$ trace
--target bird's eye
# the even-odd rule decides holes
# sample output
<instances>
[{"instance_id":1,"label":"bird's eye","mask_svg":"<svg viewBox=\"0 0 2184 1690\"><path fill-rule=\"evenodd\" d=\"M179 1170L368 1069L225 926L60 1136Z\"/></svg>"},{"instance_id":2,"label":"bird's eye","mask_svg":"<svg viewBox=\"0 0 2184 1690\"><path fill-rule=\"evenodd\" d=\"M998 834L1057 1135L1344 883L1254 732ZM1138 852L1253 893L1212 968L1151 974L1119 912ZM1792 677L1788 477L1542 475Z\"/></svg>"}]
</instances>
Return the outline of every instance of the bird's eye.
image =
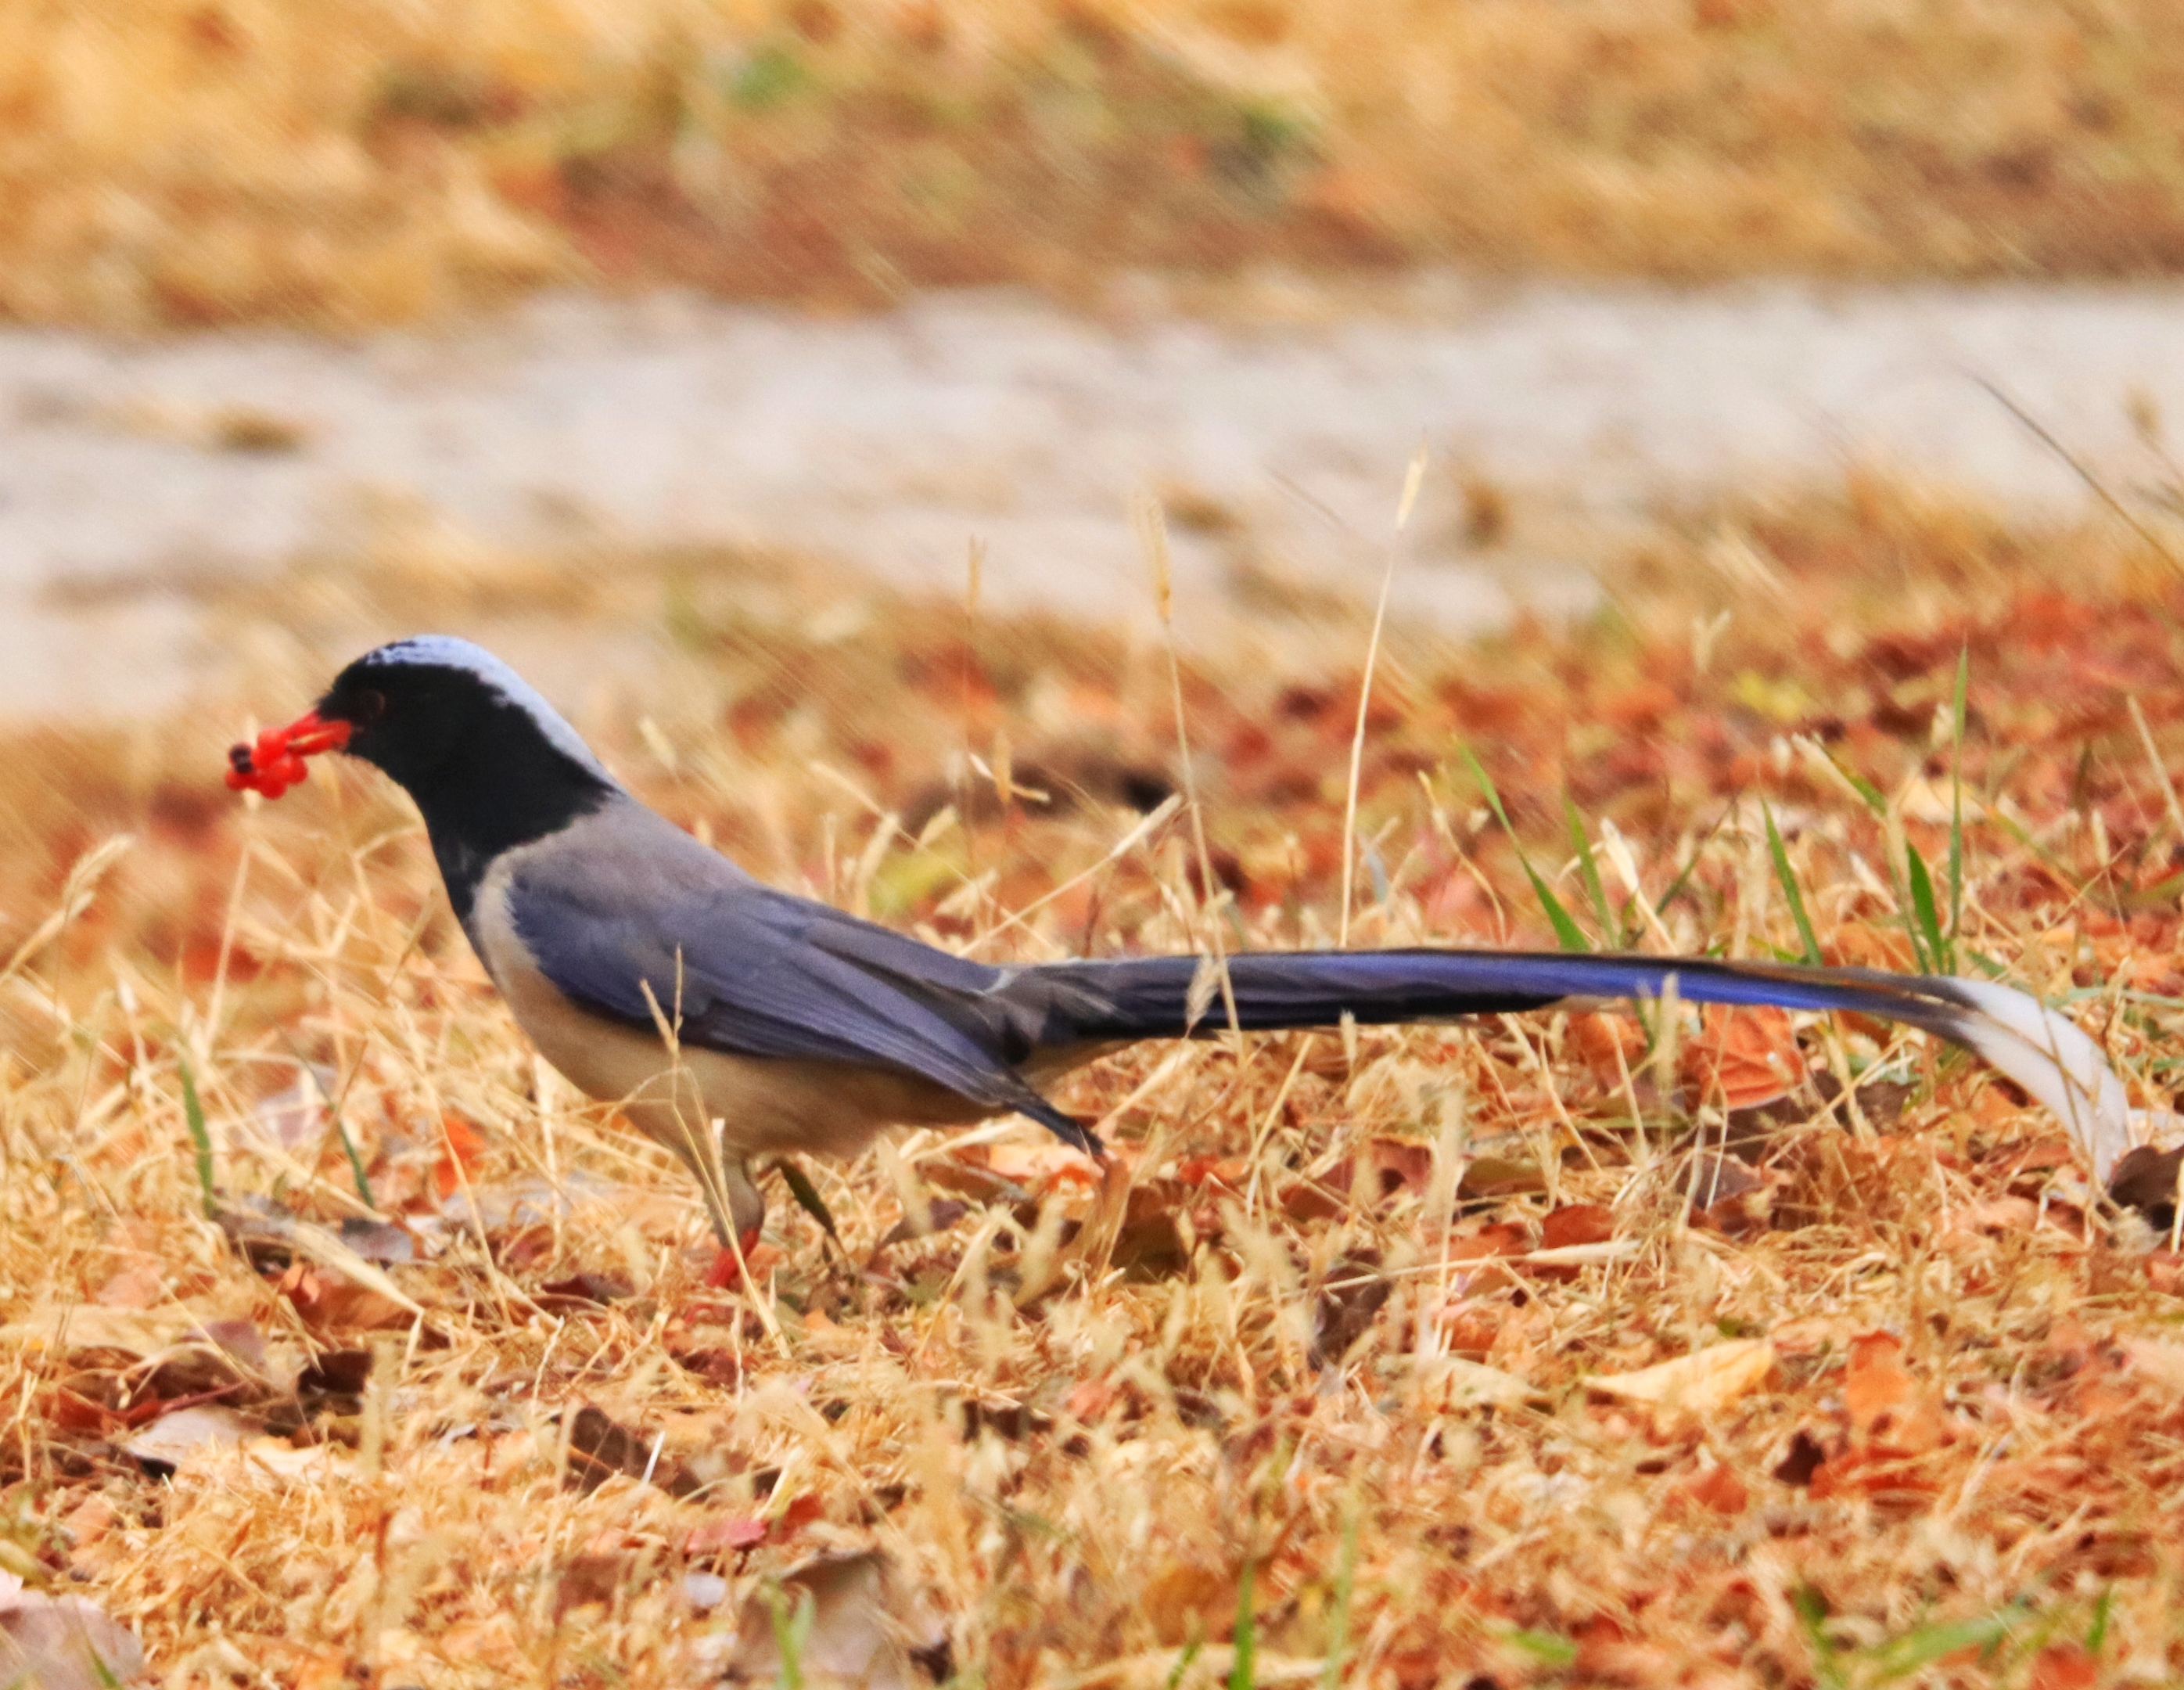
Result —
<instances>
[{"instance_id":1,"label":"bird's eye","mask_svg":"<svg viewBox=\"0 0 2184 1690\"><path fill-rule=\"evenodd\" d=\"M385 714L387 705L386 695L376 689L365 689L357 695L351 707L350 718L357 726L365 726L376 722Z\"/></svg>"}]
</instances>

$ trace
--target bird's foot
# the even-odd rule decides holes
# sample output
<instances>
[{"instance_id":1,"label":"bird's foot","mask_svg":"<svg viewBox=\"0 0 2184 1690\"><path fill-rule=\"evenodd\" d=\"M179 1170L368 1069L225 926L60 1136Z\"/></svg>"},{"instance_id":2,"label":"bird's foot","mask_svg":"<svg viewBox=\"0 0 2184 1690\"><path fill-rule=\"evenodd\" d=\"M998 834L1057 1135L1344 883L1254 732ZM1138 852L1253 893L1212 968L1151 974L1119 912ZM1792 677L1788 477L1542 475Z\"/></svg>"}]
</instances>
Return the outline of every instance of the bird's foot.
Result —
<instances>
[{"instance_id":1,"label":"bird's foot","mask_svg":"<svg viewBox=\"0 0 2184 1690\"><path fill-rule=\"evenodd\" d=\"M760 1234L760 1227L753 1227L743 1231L734 1247L722 1245L705 1279L708 1289L724 1290L734 1288L743 1282L745 1267L758 1249Z\"/></svg>"}]
</instances>

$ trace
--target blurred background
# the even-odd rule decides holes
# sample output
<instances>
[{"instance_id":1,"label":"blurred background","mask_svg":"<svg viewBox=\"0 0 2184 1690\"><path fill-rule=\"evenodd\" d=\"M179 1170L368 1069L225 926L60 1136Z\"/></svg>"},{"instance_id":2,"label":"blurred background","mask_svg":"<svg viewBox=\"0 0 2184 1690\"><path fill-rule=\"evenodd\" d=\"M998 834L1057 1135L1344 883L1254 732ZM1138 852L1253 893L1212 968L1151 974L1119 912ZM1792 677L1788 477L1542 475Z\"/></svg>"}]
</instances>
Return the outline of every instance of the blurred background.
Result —
<instances>
[{"instance_id":1,"label":"blurred background","mask_svg":"<svg viewBox=\"0 0 2184 1690\"><path fill-rule=\"evenodd\" d=\"M1738 563L1720 500L1803 494L1875 471L2048 523L2093 509L2081 469L2162 518L2163 418L2183 398L2184 40L2164 0L170 0L20 4L0 9L0 699L8 717L109 717L301 683L371 639L430 625L484 633L581 710L584 689L655 671L707 594L792 602L849 636L857 586L1147 631L1156 617L1143 513L1164 513L1180 639L1308 667L1354 651L1388 556L1406 465L1422 445L1429 465L1390 594L1394 626L1427 640L1585 611L1668 540Z\"/></svg>"},{"instance_id":2,"label":"blurred background","mask_svg":"<svg viewBox=\"0 0 2184 1690\"><path fill-rule=\"evenodd\" d=\"M1972 1063L1787 1018L1534 1018L1120 1056L1056 1094L1125 1152L1098 1182L1026 1124L808 1168L847 1257L777 1188L762 1297L716 1299L694 1185L534 1057L470 955L407 799L342 758L273 806L223 787L224 748L299 711L368 645L430 628L481 638L538 682L641 796L767 880L992 960L1232 946L1587 944L1992 976L2070 1010L2157 1111L2184 1068L2184 484L2168 421L2184 413L2184 8L2146 0L0 0L0 1634L19 1577L98 1598L176 1685L720 1684L724 1647L791 1635L771 1580L822 1550L929 1595L967 1684L1373 1684L2176 1683L2184 1598L2174 1190L2126 1224L2095 1200L2058 1120ZM872 1586L850 1583L813 1637L872 1632Z\"/></svg>"}]
</instances>

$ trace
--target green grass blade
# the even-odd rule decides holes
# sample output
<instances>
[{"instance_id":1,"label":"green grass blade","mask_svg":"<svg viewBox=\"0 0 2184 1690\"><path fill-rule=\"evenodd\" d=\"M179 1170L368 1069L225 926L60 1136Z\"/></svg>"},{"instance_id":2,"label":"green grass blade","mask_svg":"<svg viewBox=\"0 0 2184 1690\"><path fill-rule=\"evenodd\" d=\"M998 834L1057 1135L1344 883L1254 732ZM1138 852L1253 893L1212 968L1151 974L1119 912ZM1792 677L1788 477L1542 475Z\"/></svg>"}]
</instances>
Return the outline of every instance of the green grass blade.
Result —
<instances>
[{"instance_id":1,"label":"green grass blade","mask_svg":"<svg viewBox=\"0 0 2184 1690\"><path fill-rule=\"evenodd\" d=\"M219 1206L215 1191L214 1156L207 1123L188 1062L177 1057L186 1125L194 1146L196 1171L206 1216L217 1219Z\"/></svg>"},{"instance_id":2,"label":"green grass blade","mask_svg":"<svg viewBox=\"0 0 2184 1690\"><path fill-rule=\"evenodd\" d=\"M1654 905L1656 915L1665 915L1669 906L1682 891L1696 871L1704 851L1741 805L1742 793L1741 789L1723 809L1704 836L1696 842L1690 856L1680 870Z\"/></svg>"},{"instance_id":3,"label":"green grass blade","mask_svg":"<svg viewBox=\"0 0 2184 1690\"><path fill-rule=\"evenodd\" d=\"M1228 1690L1253 1690L1256 1683L1256 1623L1253 1608L1256 1563L1247 1553L1240 1574L1231 1669L1227 1682Z\"/></svg>"},{"instance_id":4,"label":"green grass blade","mask_svg":"<svg viewBox=\"0 0 2184 1690\"><path fill-rule=\"evenodd\" d=\"M1970 1620L1928 1625L1860 1652L1870 1681L1880 1684L1910 1676L1946 1657L1965 1650L1986 1649L2007 1637L2018 1622L2025 1617L2022 1610L2005 1609L2001 1612Z\"/></svg>"},{"instance_id":5,"label":"green grass blade","mask_svg":"<svg viewBox=\"0 0 2184 1690\"><path fill-rule=\"evenodd\" d=\"M1824 745L1820 748L1836 770L1858 794L1876 817L1885 818L1888 811L1888 800L1877 787L1852 769L1830 749Z\"/></svg>"},{"instance_id":6,"label":"green grass blade","mask_svg":"<svg viewBox=\"0 0 2184 1690\"><path fill-rule=\"evenodd\" d=\"M782 1157L774 1164L798 1205L822 1227L826 1235L839 1247L841 1240L830 1209L802 1167L787 1157Z\"/></svg>"},{"instance_id":7,"label":"green grass blade","mask_svg":"<svg viewBox=\"0 0 2184 1690\"><path fill-rule=\"evenodd\" d=\"M378 1208L365 1164L356 1145L339 1114L336 1113L333 1118L334 1126L351 1171L354 1182L359 1197L369 1209L376 1214Z\"/></svg>"},{"instance_id":8,"label":"green grass blade","mask_svg":"<svg viewBox=\"0 0 2184 1690\"><path fill-rule=\"evenodd\" d=\"M1797 929L1803 949L1803 961L1816 967L1823 962L1821 952L1798 884L1787 858L1786 847L1769 807L1763 796L1761 800L1769 851L1777 878Z\"/></svg>"},{"instance_id":9,"label":"green grass blade","mask_svg":"<svg viewBox=\"0 0 2184 1690\"><path fill-rule=\"evenodd\" d=\"M804 1690L803 1659L816 1615L816 1598L810 1590L799 1586L793 1609L785 1588L775 1584L764 1592L780 1662L777 1676L777 1690Z\"/></svg>"},{"instance_id":10,"label":"green grass blade","mask_svg":"<svg viewBox=\"0 0 2184 1690\"><path fill-rule=\"evenodd\" d=\"M1511 839L1521 865L1564 951L1585 953L1594 948L1529 861L1502 803L1497 789L1468 745L1458 745L1490 809Z\"/></svg>"},{"instance_id":11,"label":"green grass blade","mask_svg":"<svg viewBox=\"0 0 2184 1690\"><path fill-rule=\"evenodd\" d=\"M1621 923L1610 906L1599 872L1595 851L1581 816L1566 789L1564 797L1565 819L1585 887L1594 912L1599 931L1607 942L1613 945L1622 942Z\"/></svg>"},{"instance_id":12,"label":"green grass blade","mask_svg":"<svg viewBox=\"0 0 2184 1690\"><path fill-rule=\"evenodd\" d=\"M1969 668L1969 644L1960 649L1952 712L1953 745L1952 772L1953 800L1948 862L1950 909L1948 934L1953 946L1960 936L1964 880L1962 757L1966 721Z\"/></svg>"},{"instance_id":13,"label":"green grass blade","mask_svg":"<svg viewBox=\"0 0 2184 1690\"><path fill-rule=\"evenodd\" d=\"M2180 895L2184 895L2184 872L2165 877L2158 882L2125 892L2116 901L2121 909L2129 911L2171 907Z\"/></svg>"},{"instance_id":14,"label":"green grass blade","mask_svg":"<svg viewBox=\"0 0 2184 1690\"><path fill-rule=\"evenodd\" d=\"M1342 1668L1349 1649L1350 1631L1362 1509L1359 1498L1354 1492L1345 1520L1341 1549L1337 1567L1329 1626L1329 1636L1321 1676L1321 1690L1340 1690Z\"/></svg>"},{"instance_id":15,"label":"green grass blade","mask_svg":"<svg viewBox=\"0 0 2184 1690\"><path fill-rule=\"evenodd\" d=\"M2088 1654L2098 1654L2104 1644L2109 1629L2114 1592L2114 1587L2110 1586L2103 1588L2095 1607L2084 1642L2084 1646Z\"/></svg>"},{"instance_id":16,"label":"green grass blade","mask_svg":"<svg viewBox=\"0 0 2184 1690\"><path fill-rule=\"evenodd\" d=\"M1989 821L1998 826L2075 895L2086 896L2086 886L2075 873L2042 845L2020 824L1998 808L1990 808L1987 813Z\"/></svg>"},{"instance_id":17,"label":"green grass blade","mask_svg":"<svg viewBox=\"0 0 2184 1690\"><path fill-rule=\"evenodd\" d=\"M1812 1653L1814 1677L1825 1690L1842 1690L1847 1682L1837 1646L1825 1631L1825 1623L1830 1616L1829 1604L1818 1590L1810 1586L1801 1586L1791 1592L1791 1603Z\"/></svg>"},{"instance_id":18,"label":"green grass blade","mask_svg":"<svg viewBox=\"0 0 2184 1690\"><path fill-rule=\"evenodd\" d=\"M1913 911L1912 918L1907 924L1920 951L1923 971L1947 974L1953 972L1952 949L1941 925L1931 877L1920 853L1906 840L1905 856Z\"/></svg>"},{"instance_id":19,"label":"green grass blade","mask_svg":"<svg viewBox=\"0 0 2184 1690\"><path fill-rule=\"evenodd\" d=\"M1194 1637L1181 1653L1165 1682L1165 1690L1177 1690L1203 1648L1203 1638Z\"/></svg>"},{"instance_id":20,"label":"green grass blade","mask_svg":"<svg viewBox=\"0 0 2184 1690\"><path fill-rule=\"evenodd\" d=\"M1552 1668L1566 1668L1575 1661L1578 1651L1574 1643L1555 1634L1525 1629L1517 1629L1504 1634L1503 1641Z\"/></svg>"},{"instance_id":21,"label":"green grass blade","mask_svg":"<svg viewBox=\"0 0 2184 1690\"><path fill-rule=\"evenodd\" d=\"M1593 946L1539 873L1520 853L1520 861L1531 884L1535 895L1555 931L1562 948L1568 951L1583 953L1591 951Z\"/></svg>"}]
</instances>

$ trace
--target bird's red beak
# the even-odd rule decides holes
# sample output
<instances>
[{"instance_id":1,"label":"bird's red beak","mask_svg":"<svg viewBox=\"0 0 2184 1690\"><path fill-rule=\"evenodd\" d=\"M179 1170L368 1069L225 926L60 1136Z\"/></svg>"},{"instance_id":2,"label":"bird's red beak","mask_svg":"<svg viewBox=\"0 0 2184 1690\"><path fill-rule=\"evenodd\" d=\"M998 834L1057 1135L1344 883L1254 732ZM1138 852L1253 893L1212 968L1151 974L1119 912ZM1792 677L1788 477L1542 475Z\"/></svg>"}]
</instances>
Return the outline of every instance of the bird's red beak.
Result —
<instances>
[{"instance_id":1,"label":"bird's red beak","mask_svg":"<svg viewBox=\"0 0 2184 1690\"><path fill-rule=\"evenodd\" d=\"M305 756L345 747L351 735L351 724L346 721L322 719L315 709L286 727L264 729L254 744L239 743L231 747L226 783L231 790L253 790L274 800L305 778Z\"/></svg>"}]
</instances>

